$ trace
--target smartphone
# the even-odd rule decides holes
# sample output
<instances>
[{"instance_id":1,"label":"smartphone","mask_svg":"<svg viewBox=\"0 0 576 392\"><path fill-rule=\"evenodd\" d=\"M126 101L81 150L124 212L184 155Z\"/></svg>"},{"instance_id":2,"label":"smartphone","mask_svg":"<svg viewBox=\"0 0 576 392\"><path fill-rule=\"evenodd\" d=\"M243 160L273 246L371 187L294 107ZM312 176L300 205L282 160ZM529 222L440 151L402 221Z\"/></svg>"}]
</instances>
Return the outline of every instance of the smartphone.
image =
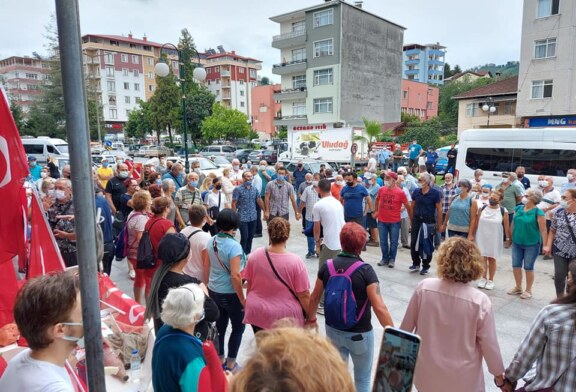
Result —
<instances>
[{"instance_id":1,"label":"smartphone","mask_svg":"<svg viewBox=\"0 0 576 392\"><path fill-rule=\"evenodd\" d=\"M421 340L419 336L391 327L385 327L382 342L378 358L374 382L372 392L411 392L413 383L415 368L420 346Z\"/></svg>"}]
</instances>

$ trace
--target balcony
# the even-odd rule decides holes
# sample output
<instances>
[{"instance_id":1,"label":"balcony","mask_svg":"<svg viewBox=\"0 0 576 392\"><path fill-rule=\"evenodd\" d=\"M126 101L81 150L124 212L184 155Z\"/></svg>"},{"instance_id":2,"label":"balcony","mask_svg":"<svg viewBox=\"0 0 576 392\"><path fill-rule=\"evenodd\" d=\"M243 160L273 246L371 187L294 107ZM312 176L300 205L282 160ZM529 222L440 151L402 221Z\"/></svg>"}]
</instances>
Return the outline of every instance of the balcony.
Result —
<instances>
[{"instance_id":1,"label":"balcony","mask_svg":"<svg viewBox=\"0 0 576 392\"><path fill-rule=\"evenodd\" d=\"M277 126L286 126L303 125L308 124L307 116L305 113L301 115L280 116L276 116L274 119L274 125Z\"/></svg>"},{"instance_id":2,"label":"balcony","mask_svg":"<svg viewBox=\"0 0 576 392\"><path fill-rule=\"evenodd\" d=\"M307 59L300 59L302 60L297 60L289 62L285 62L278 64L273 65L272 73L278 75L284 75L293 73L297 73L305 71L307 67Z\"/></svg>"},{"instance_id":3,"label":"balcony","mask_svg":"<svg viewBox=\"0 0 576 392\"><path fill-rule=\"evenodd\" d=\"M405 74L408 75L417 75L421 72L420 71L419 69L407 69L406 71L405 69Z\"/></svg>"},{"instance_id":4,"label":"balcony","mask_svg":"<svg viewBox=\"0 0 576 392\"><path fill-rule=\"evenodd\" d=\"M436 59L430 59L429 57L428 62L428 64L442 66L444 65L444 62L441 61Z\"/></svg>"},{"instance_id":5,"label":"balcony","mask_svg":"<svg viewBox=\"0 0 576 392\"><path fill-rule=\"evenodd\" d=\"M221 77L229 77L231 76L231 72L228 70L222 70L221 73Z\"/></svg>"},{"instance_id":6,"label":"balcony","mask_svg":"<svg viewBox=\"0 0 576 392\"><path fill-rule=\"evenodd\" d=\"M405 51L404 50L404 55L409 56L413 55L417 55L421 53L421 50L419 49L410 49Z\"/></svg>"},{"instance_id":7,"label":"balcony","mask_svg":"<svg viewBox=\"0 0 576 392\"><path fill-rule=\"evenodd\" d=\"M420 64L420 59L410 59L405 61L405 65L416 65Z\"/></svg>"},{"instance_id":8,"label":"balcony","mask_svg":"<svg viewBox=\"0 0 576 392\"><path fill-rule=\"evenodd\" d=\"M304 100L307 96L307 87L301 87L294 89L285 89L275 93L273 95L274 100L278 101L299 100Z\"/></svg>"},{"instance_id":9,"label":"balcony","mask_svg":"<svg viewBox=\"0 0 576 392\"><path fill-rule=\"evenodd\" d=\"M285 34L277 35L273 37L272 47L279 49L284 49L303 45L306 41L306 29L294 31Z\"/></svg>"}]
</instances>

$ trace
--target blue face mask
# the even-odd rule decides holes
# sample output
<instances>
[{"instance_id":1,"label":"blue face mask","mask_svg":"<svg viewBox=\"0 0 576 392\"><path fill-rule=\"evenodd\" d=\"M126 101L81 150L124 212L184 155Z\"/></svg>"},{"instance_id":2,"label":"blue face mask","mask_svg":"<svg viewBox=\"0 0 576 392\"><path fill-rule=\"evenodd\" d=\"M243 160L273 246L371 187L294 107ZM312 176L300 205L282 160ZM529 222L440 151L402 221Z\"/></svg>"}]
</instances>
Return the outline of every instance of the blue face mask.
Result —
<instances>
[{"instance_id":1,"label":"blue face mask","mask_svg":"<svg viewBox=\"0 0 576 392\"><path fill-rule=\"evenodd\" d=\"M104 167L108 167L109 165L109 163L107 162L103 162L102 165Z\"/></svg>"},{"instance_id":2,"label":"blue face mask","mask_svg":"<svg viewBox=\"0 0 576 392\"><path fill-rule=\"evenodd\" d=\"M401 181L401 186L404 187L406 187L406 183L404 180L402 183Z\"/></svg>"},{"instance_id":3,"label":"blue face mask","mask_svg":"<svg viewBox=\"0 0 576 392\"><path fill-rule=\"evenodd\" d=\"M162 180L161 179L157 179L155 182L156 185L162 185Z\"/></svg>"},{"instance_id":4,"label":"blue face mask","mask_svg":"<svg viewBox=\"0 0 576 392\"><path fill-rule=\"evenodd\" d=\"M244 184L247 186L251 186L252 185L252 181L246 181Z\"/></svg>"},{"instance_id":5,"label":"blue face mask","mask_svg":"<svg viewBox=\"0 0 576 392\"><path fill-rule=\"evenodd\" d=\"M198 181L191 181L189 184L190 186L196 188L198 185Z\"/></svg>"},{"instance_id":6,"label":"blue face mask","mask_svg":"<svg viewBox=\"0 0 576 392\"><path fill-rule=\"evenodd\" d=\"M277 178L278 181L284 181L286 180L286 176L282 175L278 175Z\"/></svg>"}]
</instances>

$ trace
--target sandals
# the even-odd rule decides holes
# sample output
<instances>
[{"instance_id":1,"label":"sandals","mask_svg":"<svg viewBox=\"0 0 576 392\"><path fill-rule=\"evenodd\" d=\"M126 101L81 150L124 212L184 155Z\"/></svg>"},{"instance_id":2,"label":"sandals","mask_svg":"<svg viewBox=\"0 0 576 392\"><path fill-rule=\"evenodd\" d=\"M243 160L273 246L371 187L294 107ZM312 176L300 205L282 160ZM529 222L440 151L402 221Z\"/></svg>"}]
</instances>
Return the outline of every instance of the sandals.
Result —
<instances>
[{"instance_id":1,"label":"sandals","mask_svg":"<svg viewBox=\"0 0 576 392\"><path fill-rule=\"evenodd\" d=\"M507 293L509 295L521 295L523 294L523 290L522 289L518 287L514 287L514 288L508 290Z\"/></svg>"},{"instance_id":2,"label":"sandals","mask_svg":"<svg viewBox=\"0 0 576 392\"><path fill-rule=\"evenodd\" d=\"M532 298L532 293L527 291L524 291L520 296L521 299L528 299Z\"/></svg>"}]
</instances>

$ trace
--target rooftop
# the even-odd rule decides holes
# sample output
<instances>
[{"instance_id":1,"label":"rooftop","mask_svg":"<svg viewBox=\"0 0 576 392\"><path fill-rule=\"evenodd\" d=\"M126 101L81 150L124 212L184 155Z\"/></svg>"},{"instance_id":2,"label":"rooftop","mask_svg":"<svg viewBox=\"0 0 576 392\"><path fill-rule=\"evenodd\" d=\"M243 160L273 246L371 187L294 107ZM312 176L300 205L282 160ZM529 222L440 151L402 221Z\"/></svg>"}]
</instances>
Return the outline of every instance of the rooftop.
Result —
<instances>
[{"instance_id":1,"label":"rooftop","mask_svg":"<svg viewBox=\"0 0 576 392\"><path fill-rule=\"evenodd\" d=\"M446 49L446 47L438 43L434 44L423 44L425 45L412 43L413 44L408 44L403 46L403 50L418 49L424 49L429 48L433 49L440 50Z\"/></svg>"},{"instance_id":2,"label":"rooftop","mask_svg":"<svg viewBox=\"0 0 576 392\"><path fill-rule=\"evenodd\" d=\"M492 76L491 72L487 71L466 71L464 72L458 73L450 77L445 79L445 81L455 80L465 75L471 74L480 77L486 77L484 76L492 77Z\"/></svg>"},{"instance_id":3,"label":"rooftop","mask_svg":"<svg viewBox=\"0 0 576 392\"><path fill-rule=\"evenodd\" d=\"M512 95L516 95L518 91L518 75L510 78L495 82L486 86L480 87L461 94L453 97L453 99L459 100L463 99L482 98L494 96Z\"/></svg>"},{"instance_id":4,"label":"rooftop","mask_svg":"<svg viewBox=\"0 0 576 392\"><path fill-rule=\"evenodd\" d=\"M158 48L162 46L162 44L150 41L148 41L146 36L143 37L143 39L133 38L132 33L127 36L109 35L91 34L87 34L82 37L83 42L85 42L85 38L94 37L108 40L112 40L122 42L137 44L149 46L158 47Z\"/></svg>"}]
</instances>

